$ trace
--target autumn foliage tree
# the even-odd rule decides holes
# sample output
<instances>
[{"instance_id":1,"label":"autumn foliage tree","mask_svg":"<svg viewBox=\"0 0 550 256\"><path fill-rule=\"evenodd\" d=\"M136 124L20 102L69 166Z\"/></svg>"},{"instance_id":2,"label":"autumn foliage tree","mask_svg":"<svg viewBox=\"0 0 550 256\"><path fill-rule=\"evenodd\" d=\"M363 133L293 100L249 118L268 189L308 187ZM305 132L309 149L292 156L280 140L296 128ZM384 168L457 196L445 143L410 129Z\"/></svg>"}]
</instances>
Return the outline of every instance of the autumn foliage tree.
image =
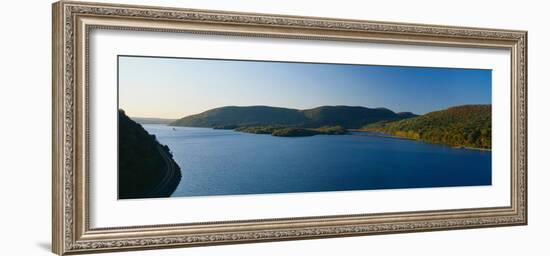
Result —
<instances>
[{"instance_id":1,"label":"autumn foliage tree","mask_svg":"<svg viewBox=\"0 0 550 256\"><path fill-rule=\"evenodd\" d=\"M415 139L421 140L433 143L444 144L457 147L467 147L487 149L491 149L491 105L465 105L450 108L445 110L431 112L424 115L393 122L380 122L363 127L362 130L373 132L378 132L388 134L399 137Z\"/></svg>"}]
</instances>

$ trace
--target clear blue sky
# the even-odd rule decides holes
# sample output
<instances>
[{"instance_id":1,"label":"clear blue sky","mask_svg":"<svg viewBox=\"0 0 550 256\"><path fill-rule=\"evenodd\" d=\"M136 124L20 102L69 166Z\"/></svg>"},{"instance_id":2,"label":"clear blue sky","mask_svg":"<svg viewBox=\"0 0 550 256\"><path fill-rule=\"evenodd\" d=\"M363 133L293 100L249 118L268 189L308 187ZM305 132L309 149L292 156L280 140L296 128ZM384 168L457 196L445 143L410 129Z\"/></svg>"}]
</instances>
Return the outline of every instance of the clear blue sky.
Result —
<instances>
[{"instance_id":1,"label":"clear blue sky","mask_svg":"<svg viewBox=\"0 0 550 256\"><path fill-rule=\"evenodd\" d=\"M468 104L491 104L491 70L381 66L250 61L133 57L119 56L119 108L124 109L132 117L143 117L178 118L223 106L241 106L262 105L302 109L326 105L341 105L375 107L384 107L397 112L409 111L420 114L453 106Z\"/></svg>"}]
</instances>

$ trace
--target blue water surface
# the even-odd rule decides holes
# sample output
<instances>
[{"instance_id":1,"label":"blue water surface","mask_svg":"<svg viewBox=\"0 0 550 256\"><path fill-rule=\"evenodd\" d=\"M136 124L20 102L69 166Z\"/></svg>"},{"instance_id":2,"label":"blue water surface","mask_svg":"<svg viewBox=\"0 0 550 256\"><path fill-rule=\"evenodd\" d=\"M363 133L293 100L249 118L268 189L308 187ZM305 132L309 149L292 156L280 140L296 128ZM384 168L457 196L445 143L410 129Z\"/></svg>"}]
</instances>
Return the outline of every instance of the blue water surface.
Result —
<instances>
[{"instance_id":1,"label":"blue water surface","mask_svg":"<svg viewBox=\"0 0 550 256\"><path fill-rule=\"evenodd\" d=\"M147 124L143 127L161 142L169 147L182 170L182 180L172 196L198 196L333 191L461 186L491 185L491 151L460 149L409 140L371 136L363 136L359 133L348 135L319 135L308 137L276 137L269 135L248 134L229 130L218 130L206 128L171 127L165 125Z\"/></svg>"}]
</instances>

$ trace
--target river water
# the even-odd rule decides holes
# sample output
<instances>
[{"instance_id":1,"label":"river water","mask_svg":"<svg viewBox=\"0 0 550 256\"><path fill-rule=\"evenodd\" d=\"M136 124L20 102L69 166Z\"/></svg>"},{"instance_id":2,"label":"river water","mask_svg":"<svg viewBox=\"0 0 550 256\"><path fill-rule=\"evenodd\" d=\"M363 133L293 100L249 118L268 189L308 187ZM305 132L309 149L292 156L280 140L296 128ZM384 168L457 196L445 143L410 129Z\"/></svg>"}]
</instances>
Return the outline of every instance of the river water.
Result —
<instances>
[{"instance_id":1,"label":"river water","mask_svg":"<svg viewBox=\"0 0 550 256\"><path fill-rule=\"evenodd\" d=\"M383 137L351 135L319 135L308 137L279 137L205 128L172 127L164 125L147 124L143 127L161 142L169 147L182 170L182 180L172 196L198 196L331 191L382 189L491 185L491 152L465 149L459 149L415 141Z\"/></svg>"}]
</instances>

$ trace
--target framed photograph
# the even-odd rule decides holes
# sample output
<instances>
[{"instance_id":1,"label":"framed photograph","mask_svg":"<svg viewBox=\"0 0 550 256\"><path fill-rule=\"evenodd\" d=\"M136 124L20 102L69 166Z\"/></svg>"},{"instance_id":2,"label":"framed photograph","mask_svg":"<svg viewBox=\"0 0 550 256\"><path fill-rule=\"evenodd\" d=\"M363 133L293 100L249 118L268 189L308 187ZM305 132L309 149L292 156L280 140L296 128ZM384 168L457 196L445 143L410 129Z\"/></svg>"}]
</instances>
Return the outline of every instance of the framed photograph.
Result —
<instances>
[{"instance_id":1,"label":"framed photograph","mask_svg":"<svg viewBox=\"0 0 550 256\"><path fill-rule=\"evenodd\" d=\"M507 30L244 13L62 1L53 4L53 251L59 255L80 253L209 245L504 226L527 225L527 32Z\"/></svg>"}]
</instances>

